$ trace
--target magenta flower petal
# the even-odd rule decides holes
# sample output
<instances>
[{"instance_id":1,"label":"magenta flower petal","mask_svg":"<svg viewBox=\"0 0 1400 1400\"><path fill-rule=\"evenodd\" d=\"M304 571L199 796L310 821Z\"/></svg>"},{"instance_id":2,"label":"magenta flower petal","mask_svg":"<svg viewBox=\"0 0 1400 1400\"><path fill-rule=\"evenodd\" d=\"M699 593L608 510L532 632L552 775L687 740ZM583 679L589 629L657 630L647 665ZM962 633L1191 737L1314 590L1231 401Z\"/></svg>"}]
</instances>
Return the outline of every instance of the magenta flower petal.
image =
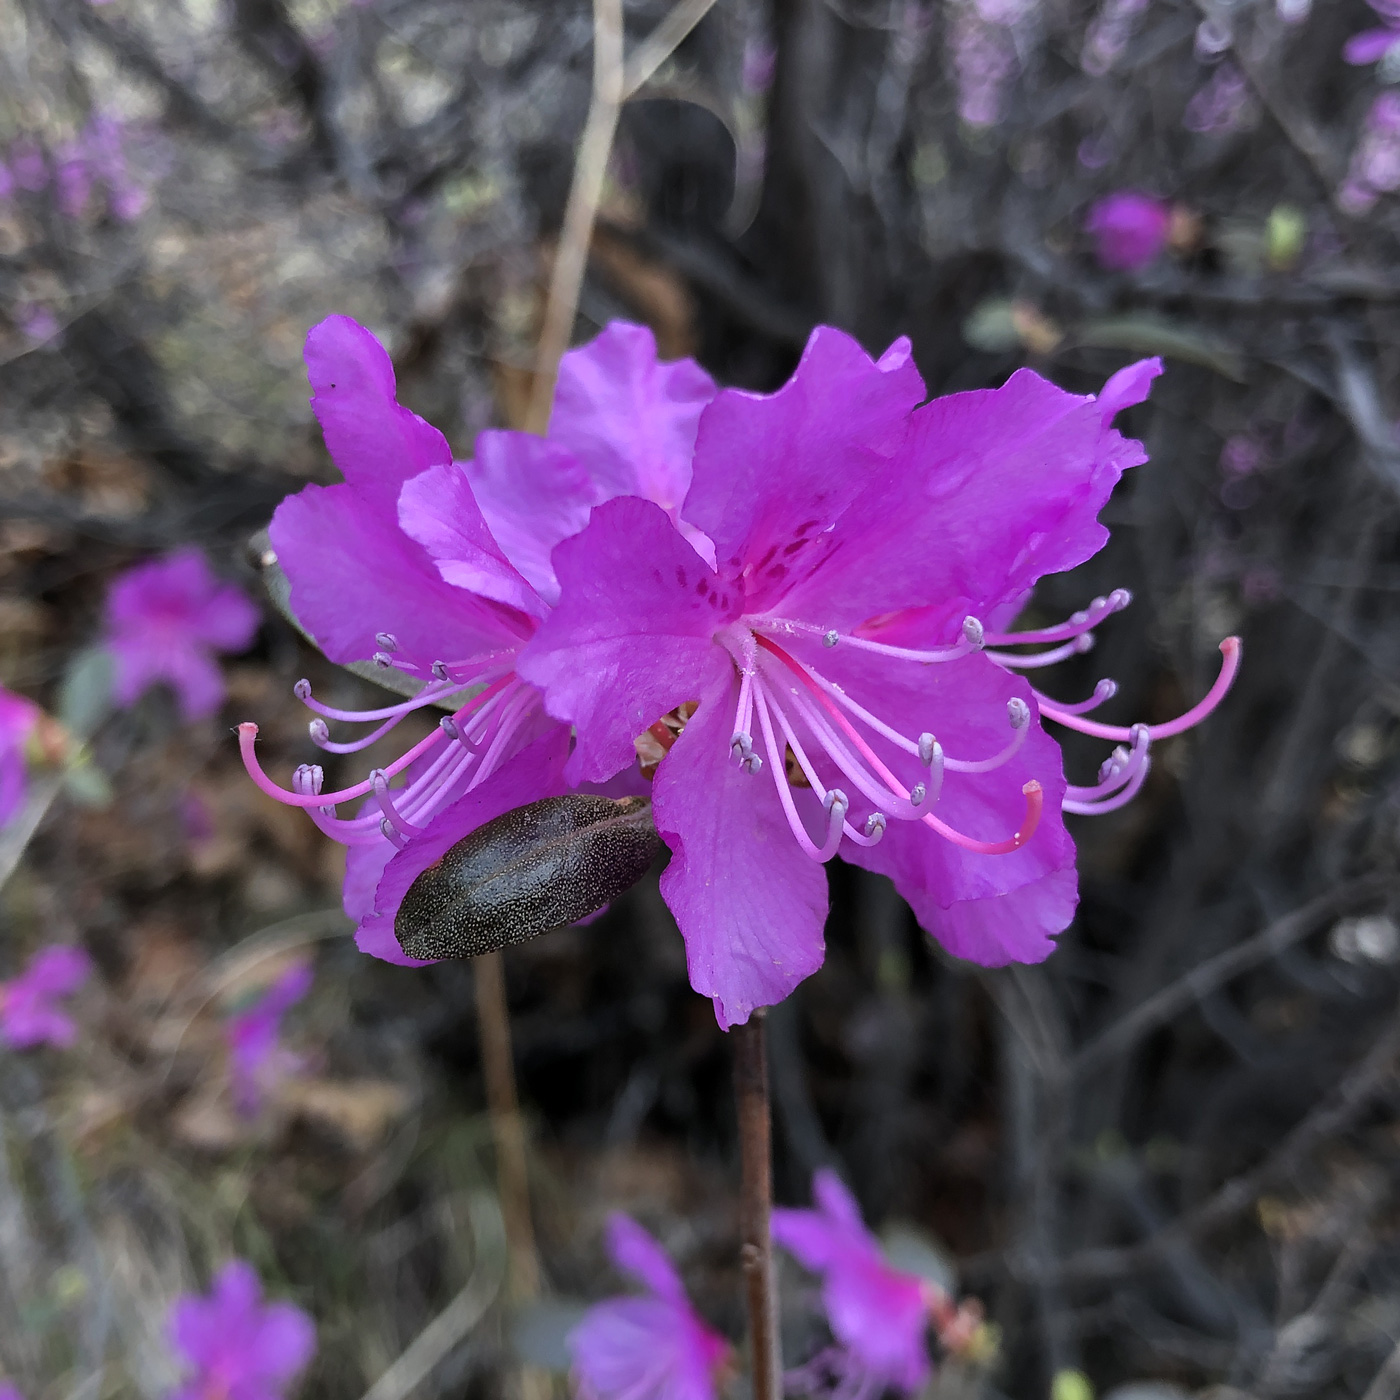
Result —
<instances>
[{"instance_id":1,"label":"magenta flower petal","mask_svg":"<svg viewBox=\"0 0 1400 1400\"><path fill-rule=\"evenodd\" d=\"M1100 397L1069 395L1030 370L1019 370L1000 389L971 391L936 399L914 413L907 444L879 486L857 502L832 532L829 555L784 599L784 613L820 617L828 627L854 627L881 618L880 639L908 644L950 639L969 612L991 626L1013 617L1040 576L1077 566L1101 548L1109 533L1096 519L1124 470L1147 459L1139 443L1123 438L1105 419L1143 398L1162 365L1155 359L1129 366L1111 378ZM901 634L890 620L927 610L928 629Z\"/></svg>"},{"instance_id":2,"label":"magenta flower petal","mask_svg":"<svg viewBox=\"0 0 1400 1400\"><path fill-rule=\"evenodd\" d=\"M92 960L80 947L55 945L40 950L32 960L24 976L26 987L36 994L49 997L70 996L83 985L92 971Z\"/></svg>"},{"instance_id":3,"label":"magenta flower petal","mask_svg":"<svg viewBox=\"0 0 1400 1400\"><path fill-rule=\"evenodd\" d=\"M326 655L336 662L367 660L379 650L378 635L392 633L403 656L425 673L435 660L450 660L496 650L524 632L485 601L444 581L421 547L398 528L395 503L383 509L348 485L310 486L280 503L270 527L271 542L291 583L291 607Z\"/></svg>"},{"instance_id":4,"label":"magenta flower petal","mask_svg":"<svg viewBox=\"0 0 1400 1400\"><path fill-rule=\"evenodd\" d=\"M580 1400L718 1400L717 1372L729 1353L729 1346L693 1310L673 1266L650 1236L625 1216L613 1215L608 1226L608 1250L619 1267L636 1277L652 1295L644 1298L613 1298L593 1306L567 1338Z\"/></svg>"},{"instance_id":5,"label":"magenta flower petal","mask_svg":"<svg viewBox=\"0 0 1400 1400\"><path fill-rule=\"evenodd\" d=\"M1345 62L1354 66L1364 66L1380 61L1394 47L1400 43L1400 30L1393 28L1379 28L1361 32L1351 37L1344 46L1342 55Z\"/></svg>"},{"instance_id":6,"label":"magenta flower petal","mask_svg":"<svg viewBox=\"0 0 1400 1400\"><path fill-rule=\"evenodd\" d=\"M743 586L748 609L756 610L788 588L797 568L820 546L821 536L903 448L910 412L924 397L924 385L906 350L876 364L850 336L828 327L814 329L792 378L773 395L761 396L733 389L722 391L702 417L696 448L693 481L683 507L684 518L711 538L723 573L748 564Z\"/></svg>"},{"instance_id":7,"label":"magenta flower petal","mask_svg":"<svg viewBox=\"0 0 1400 1400\"><path fill-rule=\"evenodd\" d=\"M413 880L477 827L507 811L548 796L560 795L569 789L563 775L571 737L567 726L549 724L546 730L478 786L443 811L404 850L394 853L385 865L375 890L372 912L362 915L355 939L361 951L400 965L422 966L426 963L403 954L393 932L394 915Z\"/></svg>"},{"instance_id":8,"label":"magenta flower petal","mask_svg":"<svg viewBox=\"0 0 1400 1400\"><path fill-rule=\"evenodd\" d=\"M690 359L667 363L659 362L653 333L646 327L615 321L590 343L566 353L561 360L549 436L573 452L602 499L629 494L654 501L673 516L679 509L691 484L691 463L701 411L717 394L711 377Z\"/></svg>"},{"instance_id":9,"label":"magenta flower petal","mask_svg":"<svg viewBox=\"0 0 1400 1400\"><path fill-rule=\"evenodd\" d=\"M310 329L305 346L305 362L313 393L311 402L331 456L347 482L391 520L402 484L427 468L452 461L452 453L443 434L397 402L395 374L388 352L368 330L346 316L331 316Z\"/></svg>"},{"instance_id":10,"label":"magenta flower petal","mask_svg":"<svg viewBox=\"0 0 1400 1400\"><path fill-rule=\"evenodd\" d=\"M680 1304L685 1300L685 1290L679 1275L666 1253L650 1235L626 1215L616 1211L608 1219L606 1246L609 1257L620 1271L632 1277L651 1293L670 1302Z\"/></svg>"},{"instance_id":11,"label":"magenta flower petal","mask_svg":"<svg viewBox=\"0 0 1400 1400\"><path fill-rule=\"evenodd\" d=\"M286 969L254 1004L230 1017L225 1025L225 1035L229 1050L232 1087L236 1105L244 1115L256 1115L264 1095L282 1074L287 1057L280 1052L279 1041L282 1017L310 991L314 976L310 962L300 962Z\"/></svg>"},{"instance_id":12,"label":"magenta flower petal","mask_svg":"<svg viewBox=\"0 0 1400 1400\"><path fill-rule=\"evenodd\" d=\"M661 877L661 891L685 939L690 983L698 993L712 998L723 1029L746 1022L753 1008L778 1003L823 963L828 893L825 871L795 845L770 780L746 773L734 763L729 744L738 685L730 680L710 687L673 749L657 770L654 785L655 825L674 854ZM810 792L802 794L809 826L816 828L821 813Z\"/></svg>"},{"instance_id":13,"label":"magenta flower petal","mask_svg":"<svg viewBox=\"0 0 1400 1400\"><path fill-rule=\"evenodd\" d=\"M533 580L522 575L488 525L463 464L451 463L427 470L404 485L397 502L400 529L424 548L444 581L456 587L538 617L547 610ZM545 454L552 450L540 438L530 438ZM547 569L548 549L544 556Z\"/></svg>"},{"instance_id":14,"label":"magenta flower petal","mask_svg":"<svg viewBox=\"0 0 1400 1400\"><path fill-rule=\"evenodd\" d=\"M634 760L633 741L659 716L699 695L728 663L711 638L735 613L735 599L654 503L622 497L596 509L587 530L558 546L553 559L563 591L561 602L520 656L519 674L544 690L549 713L575 722L580 740L568 767L571 781L603 781Z\"/></svg>"},{"instance_id":15,"label":"magenta flower petal","mask_svg":"<svg viewBox=\"0 0 1400 1400\"><path fill-rule=\"evenodd\" d=\"M823 1301L832 1333L848 1359L848 1370L868 1385L870 1394L891 1386L909 1395L921 1387L930 1370L925 1334L928 1322L927 1286L917 1277L894 1269L886 1263L877 1240L866 1230L853 1197L832 1171L822 1170L814 1178L813 1190L819 1209L810 1211L781 1209L773 1211L772 1227L774 1240L791 1251L806 1268L823 1276Z\"/></svg>"}]
</instances>

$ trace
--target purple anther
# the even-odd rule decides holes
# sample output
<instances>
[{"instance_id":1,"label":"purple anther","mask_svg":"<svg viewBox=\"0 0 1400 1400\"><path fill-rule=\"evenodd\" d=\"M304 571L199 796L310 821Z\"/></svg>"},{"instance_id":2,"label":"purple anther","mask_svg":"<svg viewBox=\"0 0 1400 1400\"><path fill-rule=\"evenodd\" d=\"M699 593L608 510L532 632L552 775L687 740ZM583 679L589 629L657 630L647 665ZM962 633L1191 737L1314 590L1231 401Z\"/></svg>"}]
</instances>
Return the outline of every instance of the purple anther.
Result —
<instances>
[{"instance_id":1,"label":"purple anther","mask_svg":"<svg viewBox=\"0 0 1400 1400\"><path fill-rule=\"evenodd\" d=\"M308 724L309 737L320 747L325 747L329 742L329 731L326 722L318 717L312 719Z\"/></svg>"},{"instance_id":2,"label":"purple anther","mask_svg":"<svg viewBox=\"0 0 1400 1400\"><path fill-rule=\"evenodd\" d=\"M376 634L375 641L377 646L387 653L393 653L399 649L397 640L392 633L382 632Z\"/></svg>"},{"instance_id":3,"label":"purple anther","mask_svg":"<svg viewBox=\"0 0 1400 1400\"><path fill-rule=\"evenodd\" d=\"M301 701L306 701L311 697L312 691L312 687L310 681L305 678L301 678L295 683L293 690L295 698Z\"/></svg>"},{"instance_id":4,"label":"purple anther","mask_svg":"<svg viewBox=\"0 0 1400 1400\"><path fill-rule=\"evenodd\" d=\"M446 663L440 660L436 660L432 663L431 672L434 677L441 681L446 681L450 679L448 667Z\"/></svg>"},{"instance_id":5,"label":"purple anther","mask_svg":"<svg viewBox=\"0 0 1400 1400\"><path fill-rule=\"evenodd\" d=\"M449 740L459 741L463 738L459 727L451 716L443 716L439 722L439 727Z\"/></svg>"},{"instance_id":6,"label":"purple anther","mask_svg":"<svg viewBox=\"0 0 1400 1400\"><path fill-rule=\"evenodd\" d=\"M374 665L382 669L391 669L393 665L392 658L386 653L382 651L375 653L372 659Z\"/></svg>"},{"instance_id":7,"label":"purple anther","mask_svg":"<svg viewBox=\"0 0 1400 1400\"><path fill-rule=\"evenodd\" d=\"M1008 718L1013 729L1019 730L1025 727L1030 721L1030 709L1025 700L1019 697L1013 697L1007 702Z\"/></svg>"},{"instance_id":8,"label":"purple anther","mask_svg":"<svg viewBox=\"0 0 1400 1400\"><path fill-rule=\"evenodd\" d=\"M834 628L824 633L823 638L823 645L828 648L833 648L839 643L839 634Z\"/></svg>"},{"instance_id":9,"label":"purple anther","mask_svg":"<svg viewBox=\"0 0 1400 1400\"><path fill-rule=\"evenodd\" d=\"M918 807L922 805L927 795L927 788L925 784L921 782L914 785L909 794L909 802L912 807Z\"/></svg>"},{"instance_id":10,"label":"purple anther","mask_svg":"<svg viewBox=\"0 0 1400 1400\"><path fill-rule=\"evenodd\" d=\"M864 835L873 843L878 841L884 834L887 823L887 817L881 812L877 811L870 814L864 825Z\"/></svg>"},{"instance_id":11,"label":"purple anther","mask_svg":"<svg viewBox=\"0 0 1400 1400\"><path fill-rule=\"evenodd\" d=\"M968 616L962 622L962 633L969 646L975 649L979 649L983 646L985 633L982 623L976 617Z\"/></svg>"}]
</instances>

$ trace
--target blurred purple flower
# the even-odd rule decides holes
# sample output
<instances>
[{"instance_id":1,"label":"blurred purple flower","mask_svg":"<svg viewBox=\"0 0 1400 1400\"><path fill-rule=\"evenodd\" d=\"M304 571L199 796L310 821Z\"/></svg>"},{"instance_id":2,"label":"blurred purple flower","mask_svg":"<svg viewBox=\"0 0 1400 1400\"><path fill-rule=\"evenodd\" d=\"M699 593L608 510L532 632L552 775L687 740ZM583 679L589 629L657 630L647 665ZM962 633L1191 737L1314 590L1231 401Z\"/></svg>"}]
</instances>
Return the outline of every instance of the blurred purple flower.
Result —
<instances>
[{"instance_id":1,"label":"blurred purple flower","mask_svg":"<svg viewBox=\"0 0 1400 1400\"><path fill-rule=\"evenodd\" d=\"M1362 214L1374 206L1381 194L1400 190L1400 93L1386 92L1377 96L1368 112L1361 139L1353 155L1344 184L1338 194L1338 203L1349 213Z\"/></svg>"},{"instance_id":2,"label":"blurred purple flower","mask_svg":"<svg viewBox=\"0 0 1400 1400\"><path fill-rule=\"evenodd\" d=\"M12 198L16 183L13 175L8 164L0 161L0 202L7 202Z\"/></svg>"},{"instance_id":3,"label":"blurred purple flower","mask_svg":"<svg viewBox=\"0 0 1400 1400\"><path fill-rule=\"evenodd\" d=\"M17 318L20 331L31 344L37 346L52 340L59 335L61 328L59 321L52 311L47 307L22 304L17 310Z\"/></svg>"},{"instance_id":4,"label":"blurred purple flower","mask_svg":"<svg viewBox=\"0 0 1400 1400\"><path fill-rule=\"evenodd\" d=\"M1221 469L1228 475L1237 477L1248 475L1258 470L1264 459L1264 449L1259 440L1246 432L1230 436L1223 445L1220 460Z\"/></svg>"},{"instance_id":5,"label":"blurred purple flower","mask_svg":"<svg viewBox=\"0 0 1400 1400\"><path fill-rule=\"evenodd\" d=\"M26 788L27 764L26 747L39 715L38 707L28 700L0 687L0 826L7 822L23 801Z\"/></svg>"},{"instance_id":6,"label":"blurred purple flower","mask_svg":"<svg viewBox=\"0 0 1400 1400\"><path fill-rule=\"evenodd\" d=\"M120 705L130 705L153 684L163 680L173 685L185 720L201 719L217 710L224 696L224 682L214 655L244 651L250 644L259 624L259 612L238 588L215 577L200 550L189 546L162 559L138 565L117 578L109 590L106 606L105 643L115 662L114 697Z\"/></svg>"},{"instance_id":7,"label":"blurred purple flower","mask_svg":"<svg viewBox=\"0 0 1400 1400\"><path fill-rule=\"evenodd\" d=\"M949 49L957 87L957 105L960 118L972 128L989 128L1001 121L1005 86L1019 69L1013 33L1008 25L985 13L983 5L964 0L950 16Z\"/></svg>"},{"instance_id":8,"label":"blurred purple flower","mask_svg":"<svg viewBox=\"0 0 1400 1400\"><path fill-rule=\"evenodd\" d=\"M66 1047L74 1042L77 1032L75 1024L55 1003L77 991L89 975L92 965L86 953L75 947L58 945L41 949L18 977L0 985L0 1037L11 1049L23 1049L46 1043Z\"/></svg>"},{"instance_id":9,"label":"blurred purple flower","mask_svg":"<svg viewBox=\"0 0 1400 1400\"><path fill-rule=\"evenodd\" d=\"M295 1063L295 1058L287 1055L279 1045L280 1022L286 1012L306 995L312 985L314 974L310 963L297 963L287 969L254 1004L229 1017L224 1028L229 1051L232 1087L235 1105L240 1113L249 1117L256 1116L265 1096Z\"/></svg>"},{"instance_id":10,"label":"blurred purple flower","mask_svg":"<svg viewBox=\"0 0 1400 1400\"><path fill-rule=\"evenodd\" d=\"M607 1224L607 1252L618 1269L642 1285L648 1296L611 1298L592 1307L567 1338L579 1400L719 1400L718 1376L730 1356L730 1344L703 1321L690 1304L678 1273L656 1241L626 1215L614 1214Z\"/></svg>"},{"instance_id":11,"label":"blurred purple flower","mask_svg":"<svg viewBox=\"0 0 1400 1400\"><path fill-rule=\"evenodd\" d=\"M1240 122L1248 107L1249 97L1247 84L1237 67L1228 61L1221 64L1207 83L1195 93L1188 103L1183 118L1183 124L1188 130L1203 134L1218 134L1234 129Z\"/></svg>"},{"instance_id":12,"label":"blurred purple flower","mask_svg":"<svg viewBox=\"0 0 1400 1400\"><path fill-rule=\"evenodd\" d=\"M1144 268L1157 257L1166 245L1171 223L1170 209L1163 201L1136 192L1120 191L1096 201L1089 210L1084 227L1094 241L1096 257L1102 266L1109 269L1135 271Z\"/></svg>"},{"instance_id":13,"label":"blurred purple flower","mask_svg":"<svg viewBox=\"0 0 1400 1400\"><path fill-rule=\"evenodd\" d=\"M1400 42L1400 0L1367 0L1367 4L1377 13L1382 22L1382 27L1360 32L1348 40L1343 50L1344 61L1351 65L1362 66L1385 60Z\"/></svg>"},{"instance_id":14,"label":"blurred purple flower","mask_svg":"<svg viewBox=\"0 0 1400 1400\"><path fill-rule=\"evenodd\" d=\"M1087 29L1080 61L1083 70L1093 76L1100 76L1108 72L1122 55L1131 37L1139 16L1148 8L1151 0L1105 0L1099 11Z\"/></svg>"},{"instance_id":15,"label":"blurred purple flower","mask_svg":"<svg viewBox=\"0 0 1400 1400\"><path fill-rule=\"evenodd\" d=\"M193 1373L172 1400L282 1400L294 1378L308 1363L316 1350L315 1327L308 1314L288 1303L262 1304L260 1281L251 1265L234 1259L216 1275L210 1296L186 1296L176 1301L168 1323L172 1346Z\"/></svg>"},{"instance_id":16,"label":"blurred purple flower","mask_svg":"<svg viewBox=\"0 0 1400 1400\"><path fill-rule=\"evenodd\" d=\"M744 44L742 59L741 83L744 91L755 94L765 92L771 85L775 73L777 53L775 46L767 38L751 37Z\"/></svg>"},{"instance_id":17,"label":"blurred purple flower","mask_svg":"<svg viewBox=\"0 0 1400 1400\"><path fill-rule=\"evenodd\" d=\"M774 1209L772 1217L772 1238L823 1280L823 1301L829 1325L842 1355L823 1358L825 1366L841 1375L854 1394L875 1396L888 1388L910 1395L923 1385L931 1367L925 1338L933 1304L943 1296L927 1281L892 1268L885 1260L878 1242L864 1226L856 1201L834 1172L823 1168L813 1180L814 1210Z\"/></svg>"},{"instance_id":18,"label":"blurred purple flower","mask_svg":"<svg viewBox=\"0 0 1400 1400\"><path fill-rule=\"evenodd\" d=\"M492 429L478 435L474 461L457 463L443 434L397 403L391 359L370 333L347 317L331 317L312 329L305 343L313 406L343 484L309 487L281 503L271 525L272 543L290 581L292 608L332 661L375 660L428 682L415 699L362 714L323 706L301 682L296 692L314 713L312 738L330 753L358 752L407 716L448 695L460 706L413 749L366 780L336 793L322 791L319 768L299 769L290 792L275 785L257 765L254 724L239 726L243 753L254 782L280 801L305 808L321 830L349 846L343 899L362 952L413 966L394 937L394 916L412 880L478 825L514 807L564 792L570 728L545 715L538 693L515 674L516 655L559 596L550 551L582 527L599 504L623 493L658 502L679 530L698 421L716 386L694 361L661 362L650 330L616 321L588 344L564 355L547 436ZM377 725L368 738L338 744L329 738L326 719ZM334 804L362 800L357 816L338 818ZM390 791L389 780L401 772L407 783Z\"/></svg>"},{"instance_id":19,"label":"blurred purple flower","mask_svg":"<svg viewBox=\"0 0 1400 1400\"><path fill-rule=\"evenodd\" d=\"M24 1400L22 1393L13 1385L7 1382L0 1382L0 1400Z\"/></svg>"},{"instance_id":20,"label":"blurred purple flower","mask_svg":"<svg viewBox=\"0 0 1400 1400\"><path fill-rule=\"evenodd\" d=\"M1227 16L1208 16L1199 23L1195 31L1194 52L1197 59L1203 62L1213 62L1234 45L1234 32Z\"/></svg>"},{"instance_id":21,"label":"blurred purple flower","mask_svg":"<svg viewBox=\"0 0 1400 1400\"><path fill-rule=\"evenodd\" d=\"M45 154L38 144L31 139L22 137L11 145L9 153L9 168L15 184L26 191L37 192L47 187L50 179L49 163Z\"/></svg>"}]
</instances>

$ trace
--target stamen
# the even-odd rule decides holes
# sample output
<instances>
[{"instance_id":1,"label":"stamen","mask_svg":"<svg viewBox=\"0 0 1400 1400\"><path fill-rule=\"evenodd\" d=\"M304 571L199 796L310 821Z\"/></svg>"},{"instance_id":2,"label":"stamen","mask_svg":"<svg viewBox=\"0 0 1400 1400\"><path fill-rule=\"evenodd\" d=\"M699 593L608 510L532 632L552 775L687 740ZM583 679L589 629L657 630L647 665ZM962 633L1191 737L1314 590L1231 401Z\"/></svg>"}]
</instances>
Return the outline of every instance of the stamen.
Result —
<instances>
[{"instance_id":1,"label":"stamen","mask_svg":"<svg viewBox=\"0 0 1400 1400\"><path fill-rule=\"evenodd\" d=\"M372 732L358 740L340 743L330 741L328 727L325 720L319 717L311 720L308 725L310 737L317 746L327 752L335 754L347 754L360 751L369 747L394 729L402 720L404 716L397 716L386 721Z\"/></svg>"},{"instance_id":2,"label":"stamen","mask_svg":"<svg viewBox=\"0 0 1400 1400\"><path fill-rule=\"evenodd\" d=\"M376 634L375 641L377 646L383 651L389 653L397 652L399 648L397 640L392 633L381 632Z\"/></svg>"},{"instance_id":3,"label":"stamen","mask_svg":"<svg viewBox=\"0 0 1400 1400\"><path fill-rule=\"evenodd\" d=\"M1080 815L1103 815L1123 807L1134 799L1144 783L1151 766L1151 759L1146 754L1124 787L1115 795L1096 802L1066 798L1062 805L1063 812Z\"/></svg>"},{"instance_id":4,"label":"stamen","mask_svg":"<svg viewBox=\"0 0 1400 1400\"><path fill-rule=\"evenodd\" d=\"M824 634L823 639L823 645L828 648L833 648L838 645L840 639L839 634L835 629L831 629Z\"/></svg>"},{"instance_id":5,"label":"stamen","mask_svg":"<svg viewBox=\"0 0 1400 1400\"><path fill-rule=\"evenodd\" d=\"M1060 702L1044 695L1038 691L1032 691L1043 713L1047 706L1066 714L1080 715L1091 711L1115 696L1118 689L1117 682L1109 678L1102 678L1097 683L1092 696L1083 701L1071 703Z\"/></svg>"},{"instance_id":6,"label":"stamen","mask_svg":"<svg viewBox=\"0 0 1400 1400\"><path fill-rule=\"evenodd\" d=\"M1008 717L1014 732L1012 740L1001 752L987 759L973 761L948 758L943 761L948 770L967 773L983 773L993 771L1008 762L1024 743L1029 731L1030 711L1024 700L1014 696L1008 703Z\"/></svg>"},{"instance_id":7,"label":"stamen","mask_svg":"<svg viewBox=\"0 0 1400 1400\"><path fill-rule=\"evenodd\" d=\"M1086 631L1068 642L1043 652L1024 655L999 651L987 651L985 654L1002 666L1018 669L1032 669L1052 665L1078 654L1084 654L1093 649L1095 642L1094 633Z\"/></svg>"},{"instance_id":8,"label":"stamen","mask_svg":"<svg viewBox=\"0 0 1400 1400\"><path fill-rule=\"evenodd\" d=\"M920 819L949 840L965 849L984 854L1006 853L1019 848L1029 840L1038 824L1043 804L1043 788L1033 779L1024 785L1025 811L1021 826L1013 836L1001 842L985 842L972 838L943 822L930 812L921 814ZM761 636L757 638L760 646L775 656L793 671L871 765L880 777L902 801L908 802L909 794L824 692L811 681L804 668L773 642Z\"/></svg>"},{"instance_id":9,"label":"stamen","mask_svg":"<svg viewBox=\"0 0 1400 1400\"><path fill-rule=\"evenodd\" d=\"M1097 783L1090 787L1067 785L1065 796L1067 800L1077 802L1096 802L1118 791L1133 778L1146 759L1151 742L1146 725L1134 725L1131 750L1120 747L1100 766Z\"/></svg>"},{"instance_id":10,"label":"stamen","mask_svg":"<svg viewBox=\"0 0 1400 1400\"><path fill-rule=\"evenodd\" d=\"M985 639L988 646L1057 643L1071 639L1096 626L1107 617L1126 608L1132 601L1132 594L1126 589L1116 589L1106 597L1095 598L1086 610L1073 614L1066 623L1047 628L1021 632L988 634Z\"/></svg>"},{"instance_id":11,"label":"stamen","mask_svg":"<svg viewBox=\"0 0 1400 1400\"><path fill-rule=\"evenodd\" d=\"M372 656L372 661L375 666L381 669L391 669L394 664L392 656L383 651L378 651Z\"/></svg>"},{"instance_id":12,"label":"stamen","mask_svg":"<svg viewBox=\"0 0 1400 1400\"><path fill-rule=\"evenodd\" d=\"M1221 642L1222 664L1215 681L1205 696L1194 706L1176 719L1159 725L1148 726L1149 736L1153 742L1182 733L1198 724L1218 706L1228 692L1239 670L1242 646L1240 638L1232 635ZM1082 719L1071 710L1053 704L1041 707L1043 715L1080 732L1096 737L1117 741L1131 740L1131 730L1121 726L1113 726Z\"/></svg>"},{"instance_id":13,"label":"stamen","mask_svg":"<svg viewBox=\"0 0 1400 1400\"><path fill-rule=\"evenodd\" d=\"M768 755L775 788L792 834L805 854L819 863L829 859L834 850L826 852L826 845L830 843L831 831L827 832L827 840L820 848L813 842L807 832L793 801L791 790L785 776L785 768L777 746L763 686L757 685L754 692L755 705ZM842 831L839 822L835 826L837 842Z\"/></svg>"},{"instance_id":14,"label":"stamen","mask_svg":"<svg viewBox=\"0 0 1400 1400\"><path fill-rule=\"evenodd\" d=\"M420 834L423 829L407 821L399 812L395 805L385 770L380 769L371 774L373 790L386 819L401 835L407 838Z\"/></svg>"},{"instance_id":15,"label":"stamen","mask_svg":"<svg viewBox=\"0 0 1400 1400\"><path fill-rule=\"evenodd\" d=\"M964 620L961 640L950 647L930 650L911 649L892 646L849 634L837 634L833 631L788 619L760 618L747 622L758 634L756 638L761 645L764 640L763 632L770 631L782 634L800 633L821 636L825 646L835 645L827 639L835 634L840 645L894 658L930 664L956 660L982 647L982 623L970 617Z\"/></svg>"},{"instance_id":16,"label":"stamen","mask_svg":"<svg viewBox=\"0 0 1400 1400\"><path fill-rule=\"evenodd\" d=\"M400 717L432 703L450 691L451 687L429 684L411 699L374 710L356 711L334 708L323 704L313 698L309 681L303 679L294 686L294 694L315 713L328 719L358 723L371 722Z\"/></svg>"},{"instance_id":17,"label":"stamen","mask_svg":"<svg viewBox=\"0 0 1400 1400\"><path fill-rule=\"evenodd\" d=\"M927 789L925 784L921 782L916 784L910 791L909 800L911 805L915 807L922 805L927 795Z\"/></svg>"},{"instance_id":18,"label":"stamen","mask_svg":"<svg viewBox=\"0 0 1400 1400\"><path fill-rule=\"evenodd\" d=\"M407 838L398 832L389 818L385 817L380 820L380 831L397 849L402 850L407 846Z\"/></svg>"},{"instance_id":19,"label":"stamen","mask_svg":"<svg viewBox=\"0 0 1400 1400\"><path fill-rule=\"evenodd\" d=\"M936 804L941 794L945 768L945 757L942 747L931 733L925 733L920 736L918 743L919 758L928 766L930 774L928 788L931 795L930 805Z\"/></svg>"}]
</instances>

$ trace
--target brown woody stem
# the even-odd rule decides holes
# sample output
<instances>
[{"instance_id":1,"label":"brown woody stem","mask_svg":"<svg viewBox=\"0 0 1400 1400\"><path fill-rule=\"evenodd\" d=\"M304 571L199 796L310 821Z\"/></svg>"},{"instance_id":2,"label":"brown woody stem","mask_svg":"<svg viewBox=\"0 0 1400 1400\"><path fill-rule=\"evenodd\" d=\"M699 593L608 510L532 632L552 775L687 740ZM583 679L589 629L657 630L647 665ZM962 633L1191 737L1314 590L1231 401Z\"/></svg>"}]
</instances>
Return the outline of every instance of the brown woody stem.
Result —
<instances>
[{"instance_id":1,"label":"brown woody stem","mask_svg":"<svg viewBox=\"0 0 1400 1400\"><path fill-rule=\"evenodd\" d=\"M754 1400L781 1400L782 1391L777 1299L770 1230L772 1201L771 1124L765 1042L764 1011L754 1010L747 1023L730 1031L734 1054L734 1077L741 1155L741 1262L744 1275L749 1318Z\"/></svg>"}]
</instances>

